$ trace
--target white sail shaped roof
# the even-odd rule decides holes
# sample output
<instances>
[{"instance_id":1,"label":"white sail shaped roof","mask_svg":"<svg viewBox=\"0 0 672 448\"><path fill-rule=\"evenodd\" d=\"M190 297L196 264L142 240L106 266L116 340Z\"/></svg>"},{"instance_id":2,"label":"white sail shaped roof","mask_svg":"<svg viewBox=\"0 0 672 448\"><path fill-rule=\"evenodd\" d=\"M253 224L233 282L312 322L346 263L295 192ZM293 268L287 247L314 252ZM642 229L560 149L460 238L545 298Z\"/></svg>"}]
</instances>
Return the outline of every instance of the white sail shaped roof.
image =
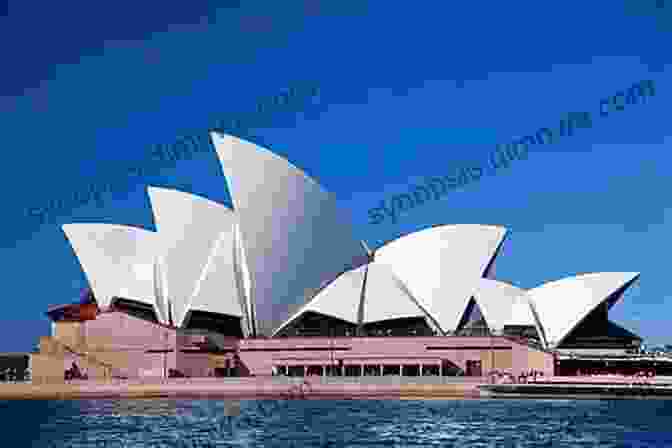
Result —
<instances>
[{"instance_id":1,"label":"white sail shaped roof","mask_svg":"<svg viewBox=\"0 0 672 448\"><path fill-rule=\"evenodd\" d=\"M393 319L413 317L425 317L426 313L421 309L400 279L396 278L390 266L380 262L375 261L369 265L365 294L363 323L370 323Z\"/></svg>"},{"instance_id":2,"label":"white sail shaped roof","mask_svg":"<svg viewBox=\"0 0 672 448\"><path fill-rule=\"evenodd\" d=\"M311 300L294 313L291 317L276 330L274 334L280 331L303 314L310 311L336 318L356 325L358 321L358 309L360 301L365 271L365 266L359 268L345 272L324 288Z\"/></svg>"},{"instance_id":3,"label":"white sail shaped roof","mask_svg":"<svg viewBox=\"0 0 672 448\"><path fill-rule=\"evenodd\" d=\"M310 311L339 319L356 325L359 324L359 309L363 287L364 292L362 324L366 324L399 318L418 317L427 317L425 313L408 293L401 282L394 275L389 266L375 261L367 265L346 272L342 274L318 293L313 299L303 306L273 333L276 334L303 314ZM366 275L366 282L364 287L364 280Z\"/></svg>"},{"instance_id":4,"label":"white sail shaped roof","mask_svg":"<svg viewBox=\"0 0 672 448\"><path fill-rule=\"evenodd\" d=\"M529 297L527 295L527 291L523 290L521 295L515 298L511 306L511 315L505 325L514 326L533 326L537 325L531 309Z\"/></svg>"},{"instance_id":5,"label":"white sail shaped roof","mask_svg":"<svg viewBox=\"0 0 672 448\"><path fill-rule=\"evenodd\" d=\"M490 330L497 332L503 331L505 325L510 325L513 315L514 305L521 300L521 296L525 296L525 291L508 283L500 281L488 279L481 279L474 295L475 300ZM533 320L527 319L529 325L533 325ZM527 315L531 318L528 306Z\"/></svg>"},{"instance_id":6,"label":"white sail shaped roof","mask_svg":"<svg viewBox=\"0 0 672 448\"><path fill-rule=\"evenodd\" d=\"M83 224L66 224L61 227L75 252L100 308L108 308L113 298L117 297L144 302L155 306L154 262L157 245L157 235L153 232L135 227L119 225L81 223Z\"/></svg>"},{"instance_id":7,"label":"white sail shaped roof","mask_svg":"<svg viewBox=\"0 0 672 448\"><path fill-rule=\"evenodd\" d=\"M250 278L250 293L259 332L267 335L304 303L304 292L308 289L317 289L343 272L360 266L369 260L361 244L354 238L350 221L343 216L337 206L335 198L323 189L319 184L282 158L261 147L234 137L213 132L211 136L224 172L240 226L241 237Z\"/></svg>"},{"instance_id":8,"label":"white sail shaped roof","mask_svg":"<svg viewBox=\"0 0 672 448\"><path fill-rule=\"evenodd\" d=\"M157 252L162 262L164 276L163 295L171 308L174 325L181 326L191 307L225 311L239 315L240 311L235 311L238 299L234 286L232 265L235 216L232 210L218 203L196 195L165 188L149 187L148 191L158 233L159 244ZM231 297L235 298L233 304Z\"/></svg>"},{"instance_id":9,"label":"white sail shaped roof","mask_svg":"<svg viewBox=\"0 0 672 448\"><path fill-rule=\"evenodd\" d=\"M242 318L245 305L245 301L237 279L234 253L235 241L234 223L232 222L229 229L220 233L212 249L200 280L196 285L193 295L193 299L188 310L197 310L234 316Z\"/></svg>"},{"instance_id":10,"label":"white sail shaped roof","mask_svg":"<svg viewBox=\"0 0 672 448\"><path fill-rule=\"evenodd\" d=\"M469 225L447 225L430 228L404 236L385 245L376 251L376 260L388 264L397 278L401 280L422 308L427 311L444 334L455 331L471 297L476 293L481 279L503 241L506 231L502 226Z\"/></svg>"},{"instance_id":11,"label":"white sail shaped roof","mask_svg":"<svg viewBox=\"0 0 672 448\"><path fill-rule=\"evenodd\" d=\"M639 277L639 273L629 272L604 272L579 275L547 283L528 291L528 296L548 347L557 347L586 316L598 306L608 300L609 308L620 298L625 289L629 286Z\"/></svg>"},{"instance_id":12,"label":"white sail shaped roof","mask_svg":"<svg viewBox=\"0 0 672 448\"><path fill-rule=\"evenodd\" d=\"M163 260L159 257L155 257L154 272L154 292L155 308L157 313L157 317L160 323L171 326L172 310L169 310L169 304L165 287L166 283L165 274L165 270L163 267Z\"/></svg>"},{"instance_id":13,"label":"white sail shaped roof","mask_svg":"<svg viewBox=\"0 0 672 448\"><path fill-rule=\"evenodd\" d=\"M235 226L234 249L234 261L233 263L235 270L236 285L240 299L241 307L243 311L243 325L248 334L255 334L256 323L255 318L255 306L251 299L251 282L241 235L239 221Z\"/></svg>"}]
</instances>

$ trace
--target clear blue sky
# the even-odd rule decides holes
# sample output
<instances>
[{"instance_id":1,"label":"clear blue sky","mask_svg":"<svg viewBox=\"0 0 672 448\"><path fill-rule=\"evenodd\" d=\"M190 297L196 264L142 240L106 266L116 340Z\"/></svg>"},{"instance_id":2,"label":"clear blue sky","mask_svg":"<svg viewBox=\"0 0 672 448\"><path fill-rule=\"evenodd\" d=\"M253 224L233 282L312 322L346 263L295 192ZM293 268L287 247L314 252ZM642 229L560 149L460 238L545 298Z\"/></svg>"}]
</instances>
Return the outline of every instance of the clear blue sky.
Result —
<instances>
[{"instance_id":1,"label":"clear blue sky","mask_svg":"<svg viewBox=\"0 0 672 448\"><path fill-rule=\"evenodd\" d=\"M138 1L51 3L9 0L8 16L0 17L0 147L2 151L3 230L0 240L4 304L0 319L0 351L29 350L49 329L44 312L48 305L75 300L86 283L77 260L59 227L62 223L98 221L154 227L145 188L149 184L174 187L228 203L228 192L214 152L206 153L145 178L127 179L128 168L148 161L150 144L173 142L179 134L204 133L218 121L254 110L259 99L301 82L320 86L319 101L280 108L264 119L249 119L238 135L270 147L318 179L352 214L357 235L374 247L403 234L435 224L484 223L506 225L511 231L496 268L500 278L527 288L577 273L600 271L641 271L641 280L611 312L613 319L655 343L671 343L672 286L666 260L672 238L670 129L672 6L655 0L538 2L442 2L398 3L386 1L178 2L150 6ZM397 223L369 224L368 210L392 194L407 191L407 184L421 177L449 174L461 160L484 160L495 145L558 123L563 113L589 110L594 118L593 128L581 130L556 145L533 148L528 159L403 215ZM49 200L70 197L93 182L114 183L121 192L65 212L41 227L26 214L26 208L44 206ZM643 79L655 79L657 95L645 105L633 105L606 118L599 117L599 101Z\"/></svg>"}]
</instances>

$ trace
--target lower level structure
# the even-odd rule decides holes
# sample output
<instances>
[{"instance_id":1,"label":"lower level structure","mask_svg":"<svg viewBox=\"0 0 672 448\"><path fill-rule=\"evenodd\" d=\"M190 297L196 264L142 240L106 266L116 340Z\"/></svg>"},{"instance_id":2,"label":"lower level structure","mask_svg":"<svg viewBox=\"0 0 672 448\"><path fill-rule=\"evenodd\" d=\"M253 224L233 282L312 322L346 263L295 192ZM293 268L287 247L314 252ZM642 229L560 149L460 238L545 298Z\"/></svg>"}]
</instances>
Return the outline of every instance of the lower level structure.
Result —
<instances>
[{"instance_id":1,"label":"lower level structure","mask_svg":"<svg viewBox=\"0 0 672 448\"><path fill-rule=\"evenodd\" d=\"M39 352L32 354L32 375L34 380L63 380L68 372L79 372L90 379L103 378L254 376L286 375L291 376L317 375L322 376L484 376L493 370L504 371L517 375L533 370L553 375L554 361L551 354L529 346L524 341L500 336L468 337L453 336L305 337L242 339L222 336L211 332L189 332L168 327L117 311L99 314L92 320L61 320L54 323L54 335L41 338Z\"/></svg>"}]
</instances>

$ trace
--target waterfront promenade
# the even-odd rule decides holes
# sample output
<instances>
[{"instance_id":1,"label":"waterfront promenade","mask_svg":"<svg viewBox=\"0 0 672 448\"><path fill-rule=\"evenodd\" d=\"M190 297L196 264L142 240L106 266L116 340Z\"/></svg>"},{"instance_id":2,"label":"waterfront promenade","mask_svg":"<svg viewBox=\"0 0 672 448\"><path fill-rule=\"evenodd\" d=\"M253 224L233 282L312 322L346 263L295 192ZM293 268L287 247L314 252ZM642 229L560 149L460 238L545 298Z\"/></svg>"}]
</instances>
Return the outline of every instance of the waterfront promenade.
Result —
<instances>
[{"instance_id":1,"label":"waterfront promenade","mask_svg":"<svg viewBox=\"0 0 672 448\"><path fill-rule=\"evenodd\" d=\"M30 382L0 383L0 399L128 399L151 398L238 399L471 399L485 397L503 397L538 398L540 393L546 397L569 398L608 398L630 394L635 396L639 390L643 391L641 395L672 397L672 377L658 377L645 379L613 375L578 377L549 377L524 384L491 384L485 377L361 377L357 378L329 377L290 378L284 377L208 378L186 378L94 381L77 380L57 383L34 383Z\"/></svg>"},{"instance_id":2,"label":"waterfront promenade","mask_svg":"<svg viewBox=\"0 0 672 448\"><path fill-rule=\"evenodd\" d=\"M477 398L481 395L477 387L482 384L481 378L476 378L448 380L439 378L435 381L410 380L406 378L402 381L382 377L367 379L351 380L326 377L311 379L305 382L300 378L211 378L93 381L69 381L65 383L52 383L34 384L29 382L0 384L0 399L97 399L166 398L263 399L408 399L429 397L434 398Z\"/></svg>"}]
</instances>

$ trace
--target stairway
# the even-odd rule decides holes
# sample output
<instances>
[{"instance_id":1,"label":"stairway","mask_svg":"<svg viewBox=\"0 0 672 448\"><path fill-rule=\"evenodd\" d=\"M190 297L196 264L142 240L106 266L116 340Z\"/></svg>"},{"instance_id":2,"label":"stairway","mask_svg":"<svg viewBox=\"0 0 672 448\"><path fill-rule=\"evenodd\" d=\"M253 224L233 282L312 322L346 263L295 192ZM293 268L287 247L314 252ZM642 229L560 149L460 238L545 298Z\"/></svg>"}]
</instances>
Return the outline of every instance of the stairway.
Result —
<instances>
[{"instance_id":1,"label":"stairway","mask_svg":"<svg viewBox=\"0 0 672 448\"><path fill-rule=\"evenodd\" d=\"M115 369L113 365L98 359L96 357L76 348L64 343L56 338L50 337L48 341L50 354L54 354L61 353L75 356L80 369L93 373L97 370L102 371L102 375L93 375L89 374L89 378L101 377L105 379L109 379L118 374L119 369ZM42 348L39 352L43 352Z\"/></svg>"}]
</instances>

